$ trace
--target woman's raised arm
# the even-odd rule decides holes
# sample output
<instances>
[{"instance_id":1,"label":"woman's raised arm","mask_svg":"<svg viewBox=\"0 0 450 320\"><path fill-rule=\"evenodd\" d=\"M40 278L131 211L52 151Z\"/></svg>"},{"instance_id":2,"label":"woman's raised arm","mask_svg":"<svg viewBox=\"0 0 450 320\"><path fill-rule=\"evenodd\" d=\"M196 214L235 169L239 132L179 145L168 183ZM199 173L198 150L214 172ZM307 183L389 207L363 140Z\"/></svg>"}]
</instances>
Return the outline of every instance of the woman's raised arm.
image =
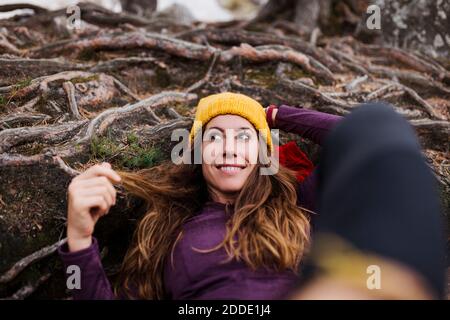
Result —
<instances>
[{"instance_id":1,"label":"woman's raised arm","mask_svg":"<svg viewBox=\"0 0 450 320\"><path fill-rule=\"evenodd\" d=\"M329 114L313 110L284 105L277 107L271 106L266 109L268 123L271 128L276 128L287 132L296 133L300 135L304 138L308 139L317 144L322 145L327 135L332 129L343 117ZM316 210L315 206L317 194L317 167L297 186L298 205L312 211Z\"/></svg>"},{"instance_id":2,"label":"woman's raised arm","mask_svg":"<svg viewBox=\"0 0 450 320\"><path fill-rule=\"evenodd\" d=\"M310 140L317 144L322 145L324 139L329 132L343 117L304 108L295 107L284 105L282 105L274 109L273 113L275 117L271 119L268 118L269 124L272 128L280 129L286 132L296 133L302 136L302 137Z\"/></svg>"}]
</instances>

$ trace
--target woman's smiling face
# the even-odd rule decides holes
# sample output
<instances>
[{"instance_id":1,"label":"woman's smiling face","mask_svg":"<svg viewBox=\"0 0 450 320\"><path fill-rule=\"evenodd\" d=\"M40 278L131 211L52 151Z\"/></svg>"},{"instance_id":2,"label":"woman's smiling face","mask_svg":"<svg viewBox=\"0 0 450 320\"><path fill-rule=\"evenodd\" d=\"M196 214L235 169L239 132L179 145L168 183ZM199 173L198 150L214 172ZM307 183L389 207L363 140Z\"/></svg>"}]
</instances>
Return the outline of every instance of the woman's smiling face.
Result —
<instances>
[{"instance_id":1,"label":"woman's smiling face","mask_svg":"<svg viewBox=\"0 0 450 320\"><path fill-rule=\"evenodd\" d=\"M254 127L249 121L242 117L235 115L221 115L215 117L209 121L204 130L202 146L202 171L213 198L216 201L222 202L233 199L242 188L245 182L257 163L258 157L258 135Z\"/></svg>"}]
</instances>

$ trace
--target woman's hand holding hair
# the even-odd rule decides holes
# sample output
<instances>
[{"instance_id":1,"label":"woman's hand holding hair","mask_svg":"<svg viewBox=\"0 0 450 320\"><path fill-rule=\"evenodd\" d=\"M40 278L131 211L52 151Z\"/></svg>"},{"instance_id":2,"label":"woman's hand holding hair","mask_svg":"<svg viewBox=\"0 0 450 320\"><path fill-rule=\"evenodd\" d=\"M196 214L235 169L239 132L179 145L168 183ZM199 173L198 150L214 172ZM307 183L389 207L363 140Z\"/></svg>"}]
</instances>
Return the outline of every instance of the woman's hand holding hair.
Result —
<instances>
[{"instance_id":1,"label":"woman's hand holding hair","mask_svg":"<svg viewBox=\"0 0 450 320\"><path fill-rule=\"evenodd\" d=\"M120 182L121 178L111 167L110 163L103 163L92 166L72 180L68 188L68 207L67 228L68 246L70 251L78 251L86 248L90 246L92 242L92 236L94 229L96 223L100 217L107 214L111 206L115 205L116 201L116 191L113 184Z\"/></svg>"}]
</instances>

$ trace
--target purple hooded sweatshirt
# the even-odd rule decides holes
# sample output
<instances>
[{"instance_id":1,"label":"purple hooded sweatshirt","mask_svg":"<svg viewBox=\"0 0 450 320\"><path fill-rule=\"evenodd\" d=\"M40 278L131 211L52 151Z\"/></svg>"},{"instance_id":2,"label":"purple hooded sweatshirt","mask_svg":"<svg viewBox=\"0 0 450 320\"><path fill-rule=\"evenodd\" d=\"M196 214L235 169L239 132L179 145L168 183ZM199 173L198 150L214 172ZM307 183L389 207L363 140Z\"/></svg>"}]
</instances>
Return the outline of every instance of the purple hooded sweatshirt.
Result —
<instances>
[{"instance_id":1,"label":"purple hooded sweatshirt","mask_svg":"<svg viewBox=\"0 0 450 320\"><path fill-rule=\"evenodd\" d=\"M201 211L188 220L183 226L183 236L174 248L173 255L173 261L168 257L164 271L164 286L168 299L282 299L293 289L297 281L297 276L291 271L274 272L263 269L254 271L242 261L232 260L226 263L227 255L223 248L207 253L199 252L193 248L208 249L214 247L224 239L227 216L225 209L226 205L216 202L207 202ZM76 252L69 252L67 244L62 245L58 251L66 270L69 265L77 265L81 271L81 289L74 289L72 292L74 299L116 299L102 265L97 240L93 238L92 246ZM341 117L306 109L281 105L278 109L275 121L275 127L287 132L296 133L320 145L327 134L341 118ZM316 174L315 170L297 187L298 205L311 210L315 210L316 186Z\"/></svg>"}]
</instances>

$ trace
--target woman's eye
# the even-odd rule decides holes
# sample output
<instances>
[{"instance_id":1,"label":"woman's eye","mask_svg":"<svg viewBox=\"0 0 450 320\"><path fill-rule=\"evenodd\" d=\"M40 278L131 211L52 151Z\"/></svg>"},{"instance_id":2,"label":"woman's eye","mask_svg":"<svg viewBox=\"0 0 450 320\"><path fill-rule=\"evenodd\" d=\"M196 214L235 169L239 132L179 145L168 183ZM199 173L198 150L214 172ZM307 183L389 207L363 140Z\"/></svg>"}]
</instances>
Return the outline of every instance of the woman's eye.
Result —
<instances>
[{"instance_id":1,"label":"woman's eye","mask_svg":"<svg viewBox=\"0 0 450 320\"><path fill-rule=\"evenodd\" d=\"M251 138L250 135L251 134L245 133L239 133L237 136L238 139L241 140L249 140Z\"/></svg>"},{"instance_id":2,"label":"woman's eye","mask_svg":"<svg viewBox=\"0 0 450 320\"><path fill-rule=\"evenodd\" d=\"M211 133L213 134L209 134L207 138L208 141L216 141L221 140L221 135L217 133Z\"/></svg>"}]
</instances>

